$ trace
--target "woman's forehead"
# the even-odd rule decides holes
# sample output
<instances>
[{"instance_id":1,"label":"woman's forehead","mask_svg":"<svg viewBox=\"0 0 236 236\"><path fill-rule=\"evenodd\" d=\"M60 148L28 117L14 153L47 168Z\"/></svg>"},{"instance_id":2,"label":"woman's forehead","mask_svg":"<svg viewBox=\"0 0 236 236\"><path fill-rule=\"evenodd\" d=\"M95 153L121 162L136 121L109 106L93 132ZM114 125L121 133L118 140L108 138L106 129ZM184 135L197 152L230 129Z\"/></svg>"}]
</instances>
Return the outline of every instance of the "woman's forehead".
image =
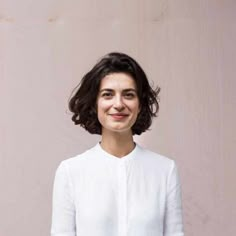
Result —
<instances>
[{"instance_id":1,"label":"woman's forehead","mask_svg":"<svg viewBox=\"0 0 236 236\"><path fill-rule=\"evenodd\" d=\"M125 89L129 88L132 89L136 89L136 84L132 76L129 75L125 73L113 73L106 75L101 81L100 86L100 90L108 88L111 89L115 88L113 89L120 88Z\"/></svg>"}]
</instances>

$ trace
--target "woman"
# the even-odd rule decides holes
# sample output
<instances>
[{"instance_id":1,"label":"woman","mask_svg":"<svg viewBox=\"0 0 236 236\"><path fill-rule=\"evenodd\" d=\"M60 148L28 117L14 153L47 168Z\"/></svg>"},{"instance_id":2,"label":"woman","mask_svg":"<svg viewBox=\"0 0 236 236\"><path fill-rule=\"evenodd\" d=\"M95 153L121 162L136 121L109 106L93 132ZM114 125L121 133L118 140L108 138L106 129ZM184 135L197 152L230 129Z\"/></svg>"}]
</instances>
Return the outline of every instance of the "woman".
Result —
<instances>
[{"instance_id":1,"label":"woman","mask_svg":"<svg viewBox=\"0 0 236 236\"><path fill-rule=\"evenodd\" d=\"M134 59L124 53L110 53L102 58L83 78L77 90L70 100L69 107L73 114L72 120L92 134L101 134L101 141L92 148L81 154L61 162L56 172L54 183L53 198L53 208L51 236L184 236L183 229L181 203L181 192L177 169L174 161L168 158L143 148L133 141L133 135L139 135L150 127L152 120L157 114L159 105L157 100L160 88L153 90L150 86L144 71Z\"/></svg>"}]
</instances>

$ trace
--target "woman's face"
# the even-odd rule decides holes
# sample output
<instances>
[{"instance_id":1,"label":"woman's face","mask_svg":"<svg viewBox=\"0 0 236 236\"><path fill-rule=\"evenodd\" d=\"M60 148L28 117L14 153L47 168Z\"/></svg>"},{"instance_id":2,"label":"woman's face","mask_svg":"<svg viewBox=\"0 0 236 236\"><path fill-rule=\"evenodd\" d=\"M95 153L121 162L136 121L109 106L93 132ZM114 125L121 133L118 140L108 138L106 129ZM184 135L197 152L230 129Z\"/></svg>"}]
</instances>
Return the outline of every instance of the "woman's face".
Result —
<instances>
[{"instance_id":1,"label":"woman's face","mask_svg":"<svg viewBox=\"0 0 236 236\"><path fill-rule=\"evenodd\" d=\"M102 127L102 134L106 129L106 131L119 132L132 132L131 128L134 124L137 118L138 114L140 110L139 101L137 94L137 90L136 85L134 79L130 75L123 73L113 73L107 75L101 80L100 87L97 99L97 107L98 119Z\"/></svg>"}]
</instances>

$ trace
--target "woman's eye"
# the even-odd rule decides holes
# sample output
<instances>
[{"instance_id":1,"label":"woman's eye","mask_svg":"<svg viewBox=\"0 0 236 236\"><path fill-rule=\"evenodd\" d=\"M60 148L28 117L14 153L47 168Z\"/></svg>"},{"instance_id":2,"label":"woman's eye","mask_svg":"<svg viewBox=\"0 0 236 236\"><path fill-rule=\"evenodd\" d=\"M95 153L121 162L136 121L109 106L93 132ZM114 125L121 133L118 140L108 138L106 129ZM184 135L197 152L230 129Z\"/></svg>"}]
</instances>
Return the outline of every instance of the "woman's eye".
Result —
<instances>
[{"instance_id":1,"label":"woman's eye","mask_svg":"<svg viewBox=\"0 0 236 236\"><path fill-rule=\"evenodd\" d=\"M131 93L129 93L125 94L125 96L126 98L131 99L135 97L135 94Z\"/></svg>"},{"instance_id":2,"label":"woman's eye","mask_svg":"<svg viewBox=\"0 0 236 236\"><path fill-rule=\"evenodd\" d=\"M112 93L106 92L107 93L103 93L102 96L103 97L108 98L112 96Z\"/></svg>"}]
</instances>

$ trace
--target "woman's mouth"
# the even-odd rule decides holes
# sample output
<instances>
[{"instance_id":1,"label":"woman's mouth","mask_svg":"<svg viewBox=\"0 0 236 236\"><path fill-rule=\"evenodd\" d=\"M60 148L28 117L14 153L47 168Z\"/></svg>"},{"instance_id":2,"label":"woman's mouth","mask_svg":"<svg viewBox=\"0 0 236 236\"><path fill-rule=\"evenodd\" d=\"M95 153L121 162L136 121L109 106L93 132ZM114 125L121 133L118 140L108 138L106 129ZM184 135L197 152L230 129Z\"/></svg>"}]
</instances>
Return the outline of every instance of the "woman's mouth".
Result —
<instances>
[{"instance_id":1,"label":"woman's mouth","mask_svg":"<svg viewBox=\"0 0 236 236\"><path fill-rule=\"evenodd\" d=\"M113 118L116 120L121 120L127 117L128 115L129 114L120 113L116 113L114 114L110 114L112 117Z\"/></svg>"}]
</instances>

